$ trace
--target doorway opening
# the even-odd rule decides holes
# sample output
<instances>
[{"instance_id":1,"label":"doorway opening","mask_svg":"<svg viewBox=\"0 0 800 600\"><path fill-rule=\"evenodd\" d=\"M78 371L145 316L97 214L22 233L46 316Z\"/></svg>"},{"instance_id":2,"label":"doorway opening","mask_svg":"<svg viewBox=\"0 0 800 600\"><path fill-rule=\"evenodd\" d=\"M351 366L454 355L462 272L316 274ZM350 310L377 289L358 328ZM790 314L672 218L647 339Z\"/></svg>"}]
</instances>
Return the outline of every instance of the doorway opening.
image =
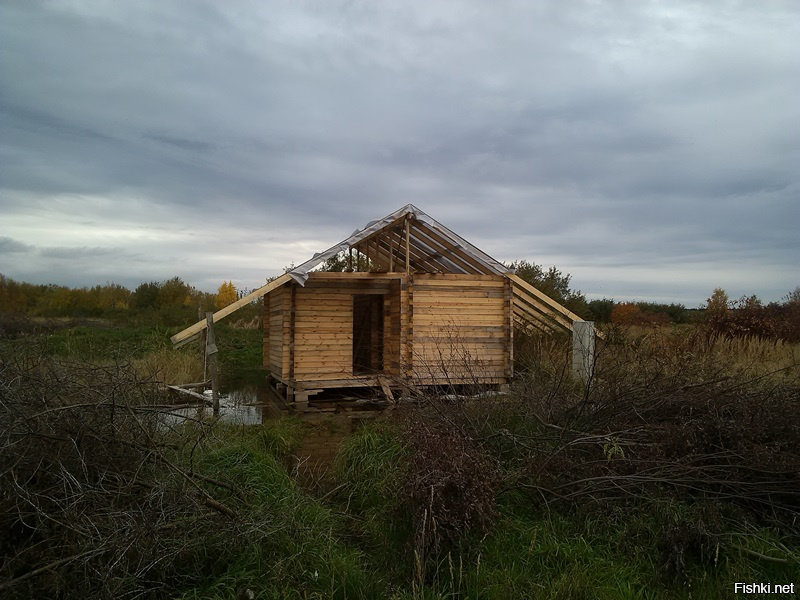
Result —
<instances>
[{"instance_id":1,"label":"doorway opening","mask_svg":"<svg viewBox=\"0 0 800 600\"><path fill-rule=\"evenodd\" d=\"M384 359L384 329L383 325L384 305L384 296L380 294L358 294L353 296L353 375L363 375L382 372Z\"/></svg>"}]
</instances>

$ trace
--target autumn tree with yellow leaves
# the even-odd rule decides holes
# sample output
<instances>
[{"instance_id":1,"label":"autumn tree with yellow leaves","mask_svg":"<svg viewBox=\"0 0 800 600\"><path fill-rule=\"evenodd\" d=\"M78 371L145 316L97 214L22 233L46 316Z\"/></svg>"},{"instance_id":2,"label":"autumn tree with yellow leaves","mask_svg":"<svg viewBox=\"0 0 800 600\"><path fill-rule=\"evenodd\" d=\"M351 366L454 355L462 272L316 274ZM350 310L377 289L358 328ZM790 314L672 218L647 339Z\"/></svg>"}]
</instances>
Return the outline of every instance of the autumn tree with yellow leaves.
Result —
<instances>
[{"instance_id":1,"label":"autumn tree with yellow leaves","mask_svg":"<svg viewBox=\"0 0 800 600\"><path fill-rule=\"evenodd\" d=\"M237 289L231 281L227 281L222 283L219 288L214 300L214 307L218 310L235 302L238 298Z\"/></svg>"}]
</instances>

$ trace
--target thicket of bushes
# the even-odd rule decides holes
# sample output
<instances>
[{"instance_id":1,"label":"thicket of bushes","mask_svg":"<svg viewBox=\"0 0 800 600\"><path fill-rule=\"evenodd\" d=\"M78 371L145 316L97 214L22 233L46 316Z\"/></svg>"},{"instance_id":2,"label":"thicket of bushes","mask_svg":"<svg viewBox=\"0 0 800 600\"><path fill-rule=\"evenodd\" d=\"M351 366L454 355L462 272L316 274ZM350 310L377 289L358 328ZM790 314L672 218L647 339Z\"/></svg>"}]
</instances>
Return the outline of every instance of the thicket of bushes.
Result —
<instances>
[{"instance_id":1,"label":"thicket of bushes","mask_svg":"<svg viewBox=\"0 0 800 600\"><path fill-rule=\"evenodd\" d=\"M789 581L800 565L798 519L800 507L799 347L656 330L636 337L611 329L598 349L598 365L588 386L569 378L569 339L516 336L519 378L511 395L479 399L421 396L415 406L377 424L366 426L347 441L335 465L334 480L317 499L291 479L283 458L293 450L300 430L291 420L245 429L192 421L172 430L156 422L158 395L153 380L122 360L101 367L25 353L23 344L0 361L0 590L5 596L233 598L249 589L259 598L445 598L559 598L680 597L727 598L733 581Z\"/></svg>"}]
</instances>

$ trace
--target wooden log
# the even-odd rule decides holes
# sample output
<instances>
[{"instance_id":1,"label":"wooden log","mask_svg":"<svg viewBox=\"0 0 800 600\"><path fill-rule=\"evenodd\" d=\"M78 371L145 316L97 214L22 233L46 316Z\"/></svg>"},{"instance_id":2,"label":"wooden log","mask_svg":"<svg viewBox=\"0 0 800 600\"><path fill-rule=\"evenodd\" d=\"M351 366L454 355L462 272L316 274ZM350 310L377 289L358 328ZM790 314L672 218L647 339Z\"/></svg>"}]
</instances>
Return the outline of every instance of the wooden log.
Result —
<instances>
[{"instance_id":1,"label":"wooden log","mask_svg":"<svg viewBox=\"0 0 800 600\"><path fill-rule=\"evenodd\" d=\"M212 322L217 322L239 309L291 280L291 276L287 273L270 282L258 289L245 296L241 299L214 313L213 314ZM184 341L200 332L206 328L208 321L204 319L174 335L170 338L173 345L179 346Z\"/></svg>"},{"instance_id":2,"label":"wooden log","mask_svg":"<svg viewBox=\"0 0 800 600\"><path fill-rule=\"evenodd\" d=\"M206 313L207 325L207 337L206 354L208 358L209 370L211 378L212 388L212 398L213 412L215 416L219 416L219 398L218 387L217 364L216 355L218 351L215 342L215 338L213 324L213 312Z\"/></svg>"},{"instance_id":3,"label":"wooden log","mask_svg":"<svg viewBox=\"0 0 800 600\"><path fill-rule=\"evenodd\" d=\"M193 391L188 389L184 389L183 387L174 385L167 385L166 387L171 390L178 393L184 394L203 402L204 403L209 403L209 399L202 394Z\"/></svg>"},{"instance_id":4,"label":"wooden log","mask_svg":"<svg viewBox=\"0 0 800 600\"><path fill-rule=\"evenodd\" d=\"M410 221L407 217L404 222L405 230L405 247L406 259L405 270L407 275L410 274Z\"/></svg>"}]
</instances>

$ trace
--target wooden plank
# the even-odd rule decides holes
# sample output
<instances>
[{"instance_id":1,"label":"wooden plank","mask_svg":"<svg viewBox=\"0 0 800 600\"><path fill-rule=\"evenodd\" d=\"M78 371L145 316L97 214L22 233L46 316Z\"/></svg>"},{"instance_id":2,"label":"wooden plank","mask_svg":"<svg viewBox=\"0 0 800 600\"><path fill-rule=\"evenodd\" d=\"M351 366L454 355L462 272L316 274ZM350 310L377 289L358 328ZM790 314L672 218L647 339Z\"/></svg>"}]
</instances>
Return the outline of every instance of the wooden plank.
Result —
<instances>
[{"instance_id":1,"label":"wooden plank","mask_svg":"<svg viewBox=\"0 0 800 600\"><path fill-rule=\"evenodd\" d=\"M457 290L462 288L479 289L488 288L503 289L503 285L502 280L498 281L472 281L450 280L428 280L418 283L420 289L425 291L436 292L440 291L440 288L453 288Z\"/></svg>"},{"instance_id":2,"label":"wooden plank","mask_svg":"<svg viewBox=\"0 0 800 600\"><path fill-rule=\"evenodd\" d=\"M509 382L513 376L513 357L514 353L513 334L513 285L509 279L505 277L504 282L504 290L505 294L504 303L504 319L506 327L506 337L504 341L505 374Z\"/></svg>"},{"instance_id":3,"label":"wooden plank","mask_svg":"<svg viewBox=\"0 0 800 600\"><path fill-rule=\"evenodd\" d=\"M296 340L297 346L298 348L302 348L306 352L319 352L324 353L342 351L352 352L352 343L346 343L352 339L349 340L342 339L342 341L336 342L332 340L325 340L321 342L316 342L312 339L306 340Z\"/></svg>"},{"instance_id":4,"label":"wooden plank","mask_svg":"<svg viewBox=\"0 0 800 600\"><path fill-rule=\"evenodd\" d=\"M419 282L438 281L460 281L464 282L479 281L493 281L501 283L506 278L502 275L494 274L471 274L449 273L427 273L418 275Z\"/></svg>"},{"instance_id":5,"label":"wooden plank","mask_svg":"<svg viewBox=\"0 0 800 600\"><path fill-rule=\"evenodd\" d=\"M505 335L505 326L497 324L486 325L486 324L468 323L460 326L448 325L436 325L432 324L422 325L418 325L416 332L420 337L424 337L432 339L455 339L462 340L471 337L490 339L502 339Z\"/></svg>"},{"instance_id":6,"label":"wooden plank","mask_svg":"<svg viewBox=\"0 0 800 600\"><path fill-rule=\"evenodd\" d=\"M333 353L331 352L320 353L320 352L309 351L304 353L302 357L296 357L296 365L324 364L333 363L344 365L352 364L352 352Z\"/></svg>"},{"instance_id":7,"label":"wooden plank","mask_svg":"<svg viewBox=\"0 0 800 600\"><path fill-rule=\"evenodd\" d=\"M291 286L289 295L290 299L289 316L289 369L288 371L290 380L294 379L295 359L296 361L295 348L295 342L294 338L296 321L296 292L297 284L293 282Z\"/></svg>"},{"instance_id":8,"label":"wooden plank","mask_svg":"<svg viewBox=\"0 0 800 600\"><path fill-rule=\"evenodd\" d=\"M389 272L394 272L394 246L392 238L389 236L385 236L388 238L389 254L390 261L389 266Z\"/></svg>"},{"instance_id":9,"label":"wooden plank","mask_svg":"<svg viewBox=\"0 0 800 600\"><path fill-rule=\"evenodd\" d=\"M414 365L413 357L414 339L414 276L409 273L407 283L407 334L406 338L407 348L407 363L406 361L407 376L413 375ZM409 224L407 219L406 224ZM408 234L408 227L406 231Z\"/></svg>"},{"instance_id":10,"label":"wooden plank","mask_svg":"<svg viewBox=\"0 0 800 600\"><path fill-rule=\"evenodd\" d=\"M297 329L295 337L296 342L312 346L315 344L352 344L352 331L350 330L344 333L327 333L324 337L317 334L303 332Z\"/></svg>"},{"instance_id":11,"label":"wooden plank","mask_svg":"<svg viewBox=\"0 0 800 600\"><path fill-rule=\"evenodd\" d=\"M363 254L364 254L371 263L380 267L385 271L388 270L388 256L384 257L368 242L359 242L355 247ZM371 270L367 272L375 272Z\"/></svg>"},{"instance_id":12,"label":"wooden plank","mask_svg":"<svg viewBox=\"0 0 800 600\"><path fill-rule=\"evenodd\" d=\"M521 310L519 306L515 304L514 309L515 325L522 328L529 327L536 329L540 332L550 335L555 331L561 331L561 328L544 322L541 317L535 316Z\"/></svg>"},{"instance_id":13,"label":"wooden plank","mask_svg":"<svg viewBox=\"0 0 800 600\"><path fill-rule=\"evenodd\" d=\"M310 316L306 314L307 315L300 315L297 319L297 326L303 325L304 326L312 325L312 324L337 326L342 322L343 318L333 319L331 315Z\"/></svg>"},{"instance_id":14,"label":"wooden plank","mask_svg":"<svg viewBox=\"0 0 800 600\"><path fill-rule=\"evenodd\" d=\"M377 376L351 376L349 377L318 377L314 378L304 377L296 382L299 389L310 387L321 388L354 387L365 387L363 386L375 387L379 385ZM307 382L312 385L306 385Z\"/></svg>"},{"instance_id":15,"label":"wooden plank","mask_svg":"<svg viewBox=\"0 0 800 600\"><path fill-rule=\"evenodd\" d=\"M457 338L457 342L462 344L475 345L485 344L491 347L503 344L504 334L502 335L495 335L494 337L466 336L460 336ZM420 344L425 345L434 344L438 342L442 342L442 337L427 336L420 332L415 339Z\"/></svg>"},{"instance_id":16,"label":"wooden plank","mask_svg":"<svg viewBox=\"0 0 800 600\"><path fill-rule=\"evenodd\" d=\"M270 282L258 289L245 296L241 299L221 309L213 314L213 322L217 322L239 309L291 280L291 276L287 273ZM204 319L170 337L172 343L176 344L206 328L206 320Z\"/></svg>"},{"instance_id":17,"label":"wooden plank","mask_svg":"<svg viewBox=\"0 0 800 600\"><path fill-rule=\"evenodd\" d=\"M442 298L456 295L465 298L486 298L503 299L503 291L502 287L493 288L483 287L482 288L449 286L439 288L423 286L417 290L424 300L433 297L438 297Z\"/></svg>"},{"instance_id":18,"label":"wooden plank","mask_svg":"<svg viewBox=\"0 0 800 600\"><path fill-rule=\"evenodd\" d=\"M412 266L412 271L421 272L449 272L453 270L452 262L448 263L439 253L431 253L419 246L415 245L412 240L409 247ZM405 247L405 234L389 233L387 237L391 238L390 241L394 241L399 240L399 247Z\"/></svg>"},{"instance_id":19,"label":"wooden plank","mask_svg":"<svg viewBox=\"0 0 800 600\"><path fill-rule=\"evenodd\" d=\"M462 315L503 315L505 311L502 304L497 305L495 300L495 304L471 305L461 303L449 304L432 304L421 302L416 308L426 314L433 316L446 317L450 316L457 318Z\"/></svg>"},{"instance_id":20,"label":"wooden plank","mask_svg":"<svg viewBox=\"0 0 800 600\"><path fill-rule=\"evenodd\" d=\"M467 263L473 267L473 270L479 273L493 273L492 269L463 251L450 241L443 237L441 234L430 228L424 222L416 221L414 226L428 236L438 241L449 253L459 257L462 261Z\"/></svg>"},{"instance_id":21,"label":"wooden plank","mask_svg":"<svg viewBox=\"0 0 800 600\"><path fill-rule=\"evenodd\" d=\"M373 279L377 280L386 279L402 279L406 275L403 273L360 272L333 272L313 271L308 274L307 288L309 282L329 280L338 280L345 281L350 280Z\"/></svg>"},{"instance_id":22,"label":"wooden plank","mask_svg":"<svg viewBox=\"0 0 800 600\"><path fill-rule=\"evenodd\" d=\"M446 272L451 269L435 257L424 253L421 249L412 245L409 247L410 255L411 270L418 273L431 271L436 272L441 271ZM387 237L396 242L399 248L404 248L405 244L405 239L403 233L387 232ZM403 253L402 261L404 264L405 260Z\"/></svg>"},{"instance_id":23,"label":"wooden plank","mask_svg":"<svg viewBox=\"0 0 800 600\"><path fill-rule=\"evenodd\" d=\"M279 379L285 377L285 372L283 369L284 329L285 313L283 303L285 296L285 288L281 287L274 290L269 294L270 308L270 374L274 377Z\"/></svg>"},{"instance_id":24,"label":"wooden plank","mask_svg":"<svg viewBox=\"0 0 800 600\"><path fill-rule=\"evenodd\" d=\"M449 316L457 320L472 316L488 316L501 317L505 316L505 308L502 304L491 306L490 305L477 307L471 306L459 306L441 305L433 306L423 303L414 307L418 314L427 315L440 318Z\"/></svg>"},{"instance_id":25,"label":"wooden plank","mask_svg":"<svg viewBox=\"0 0 800 600\"><path fill-rule=\"evenodd\" d=\"M263 304L262 327L263 332L262 347L262 365L264 368L268 368L270 361L270 322L269 293L263 297Z\"/></svg>"},{"instance_id":26,"label":"wooden plank","mask_svg":"<svg viewBox=\"0 0 800 600\"><path fill-rule=\"evenodd\" d=\"M549 311L545 306L538 302L535 298L521 294L517 288L514 292L514 299L515 307L526 313L531 317L548 326L556 325L565 330L571 331L571 322L560 314L553 311Z\"/></svg>"},{"instance_id":27,"label":"wooden plank","mask_svg":"<svg viewBox=\"0 0 800 600\"><path fill-rule=\"evenodd\" d=\"M410 273L410 225L408 216L405 217L404 224L405 246L405 270L407 275L411 274Z\"/></svg>"},{"instance_id":28,"label":"wooden plank","mask_svg":"<svg viewBox=\"0 0 800 600\"><path fill-rule=\"evenodd\" d=\"M452 298L446 295L435 295L422 293L418 293L417 298L417 306L440 307L462 307L468 309L472 307L499 306L504 306L504 299L499 297L498 298L480 297L462 297L460 296Z\"/></svg>"},{"instance_id":29,"label":"wooden plank","mask_svg":"<svg viewBox=\"0 0 800 600\"><path fill-rule=\"evenodd\" d=\"M457 267L469 273L491 273L486 267L459 250L456 246L429 228L423 223L415 220L412 225L415 231L413 235L426 245L430 247L445 259L449 261Z\"/></svg>"},{"instance_id":30,"label":"wooden plank","mask_svg":"<svg viewBox=\"0 0 800 600\"><path fill-rule=\"evenodd\" d=\"M394 402L395 400L392 392L385 377L378 377L378 381L384 394L389 401Z\"/></svg>"},{"instance_id":31,"label":"wooden plank","mask_svg":"<svg viewBox=\"0 0 800 600\"><path fill-rule=\"evenodd\" d=\"M166 387L171 390L175 392L181 393L189 396L204 403L209 403L210 399L202 394L193 391L180 386L172 385L167 385Z\"/></svg>"},{"instance_id":32,"label":"wooden plank","mask_svg":"<svg viewBox=\"0 0 800 600\"><path fill-rule=\"evenodd\" d=\"M415 325L421 328L430 327L458 329L461 326L470 326L474 327L487 326L496 326L503 327L504 323L502 313L489 315L467 315L444 317L446 316L425 314L415 311L414 317Z\"/></svg>"},{"instance_id":33,"label":"wooden plank","mask_svg":"<svg viewBox=\"0 0 800 600\"><path fill-rule=\"evenodd\" d=\"M361 243L367 241L371 241L375 237L382 236L387 232L398 228L402 228L404 219L406 219L407 215L403 214L394 221L385 226L379 230L365 237L358 242Z\"/></svg>"},{"instance_id":34,"label":"wooden plank","mask_svg":"<svg viewBox=\"0 0 800 600\"><path fill-rule=\"evenodd\" d=\"M463 377L445 377L433 378L427 376L416 378L412 383L417 386L436 385L480 385L501 384L506 383L504 377L481 377L475 378L467 376Z\"/></svg>"},{"instance_id":35,"label":"wooden plank","mask_svg":"<svg viewBox=\"0 0 800 600\"><path fill-rule=\"evenodd\" d=\"M571 323L577 320L582 320L580 317L545 294L515 274L506 275L511 279L513 283L527 292L540 300L557 312L569 319L571 328Z\"/></svg>"},{"instance_id":36,"label":"wooden plank","mask_svg":"<svg viewBox=\"0 0 800 600\"><path fill-rule=\"evenodd\" d=\"M435 256L426 254L421 249L417 249L412 244L410 251L412 259L412 263L416 262L418 265L416 271L420 266L427 270L441 271L449 269ZM388 235L378 241L383 251L388 253L394 243L395 235Z\"/></svg>"}]
</instances>

